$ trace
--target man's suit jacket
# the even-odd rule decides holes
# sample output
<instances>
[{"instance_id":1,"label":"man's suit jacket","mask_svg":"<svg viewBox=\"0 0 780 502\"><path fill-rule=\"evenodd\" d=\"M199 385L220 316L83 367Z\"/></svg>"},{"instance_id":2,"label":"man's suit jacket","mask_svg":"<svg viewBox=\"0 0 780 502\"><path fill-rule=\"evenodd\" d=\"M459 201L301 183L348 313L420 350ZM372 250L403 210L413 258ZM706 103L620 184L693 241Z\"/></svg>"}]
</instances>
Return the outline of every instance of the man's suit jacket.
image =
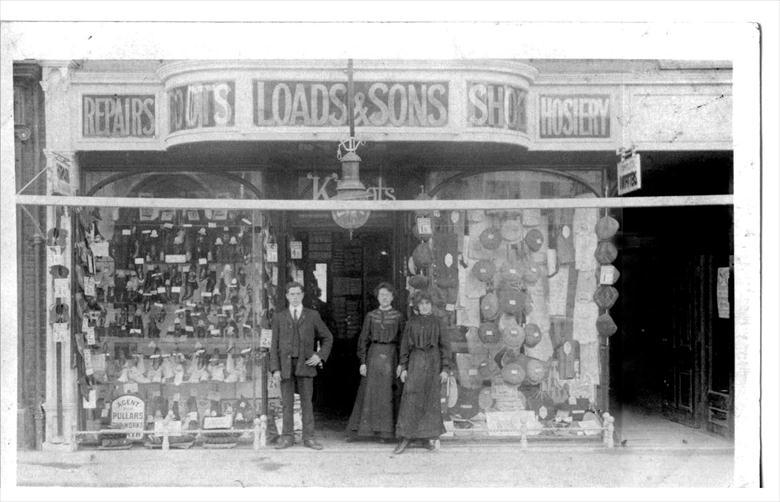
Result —
<instances>
[{"instance_id":1,"label":"man's suit jacket","mask_svg":"<svg viewBox=\"0 0 780 502\"><path fill-rule=\"evenodd\" d=\"M275 314L272 320L272 340L270 354L270 371L281 371L281 378L286 379L294 376L315 377L317 373L316 367L306 366L304 362L316 353L323 362L328 358L333 342L333 336L322 320L318 312L307 308L302 308L301 314L297 324L299 335L299 354L296 367L292 369L292 338L294 334L294 322L288 307ZM320 341L320 351L316 352L316 341Z\"/></svg>"}]
</instances>

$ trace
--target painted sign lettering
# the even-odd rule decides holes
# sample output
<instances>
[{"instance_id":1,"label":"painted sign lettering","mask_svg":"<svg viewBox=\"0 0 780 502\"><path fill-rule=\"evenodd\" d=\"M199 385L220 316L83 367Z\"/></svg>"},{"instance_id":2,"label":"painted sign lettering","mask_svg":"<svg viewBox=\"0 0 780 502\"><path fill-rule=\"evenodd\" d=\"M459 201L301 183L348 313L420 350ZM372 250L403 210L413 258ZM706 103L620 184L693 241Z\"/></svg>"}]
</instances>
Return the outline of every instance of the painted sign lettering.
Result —
<instances>
[{"instance_id":1,"label":"painted sign lettering","mask_svg":"<svg viewBox=\"0 0 780 502\"><path fill-rule=\"evenodd\" d=\"M82 100L82 133L84 137L128 137L151 138L155 136L155 95L83 95Z\"/></svg>"},{"instance_id":2,"label":"painted sign lettering","mask_svg":"<svg viewBox=\"0 0 780 502\"><path fill-rule=\"evenodd\" d=\"M128 433L128 439L141 439L145 420L145 402L140 398L133 395L123 395L113 400L111 404L111 424L113 427L132 430L134 432Z\"/></svg>"},{"instance_id":3,"label":"painted sign lettering","mask_svg":"<svg viewBox=\"0 0 780 502\"><path fill-rule=\"evenodd\" d=\"M610 126L610 95L581 95L577 96L549 95L540 95L539 100L539 132L540 138L609 138L611 133Z\"/></svg>"},{"instance_id":4,"label":"painted sign lettering","mask_svg":"<svg viewBox=\"0 0 780 502\"><path fill-rule=\"evenodd\" d=\"M425 127L442 127L448 123L448 82L355 82L354 114L355 126ZM254 80L254 125L265 127L288 126L318 127L329 126L343 126L347 124L347 84L342 82L314 82L266 81Z\"/></svg>"},{"instance_id":5,"label":"painted sign lettering","mask_svg":"<svg viewBox=\"0 0 780 502\"><path fill-rule=\"evenodd\" d=\"M194 84L173 88L168 91L170 132L201 128L233 126L235 121L235 82L214 82Z\"/></svg>"},{"instance_id":6,"label":"painted sign lettering","mask_svg":"<svg viewBox=\"0 0 780 502\"><path fill-rule=\"evenodd\" d=\"M498 84L475 82L469 82L467 95L468 99L468 111L467 124L472 127L487 127L505 129L524 132L527 130L527 113L526 100L527 94L526 90L503 84Z\"/></svg>"}]
</instances>

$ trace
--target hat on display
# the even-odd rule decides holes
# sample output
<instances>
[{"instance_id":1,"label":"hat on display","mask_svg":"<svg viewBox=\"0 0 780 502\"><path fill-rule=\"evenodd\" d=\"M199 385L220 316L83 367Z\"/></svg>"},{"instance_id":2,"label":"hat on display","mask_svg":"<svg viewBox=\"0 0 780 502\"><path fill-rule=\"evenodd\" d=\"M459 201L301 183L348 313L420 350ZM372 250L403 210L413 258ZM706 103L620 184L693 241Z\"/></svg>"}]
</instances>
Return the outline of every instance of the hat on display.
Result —
<instances>
[{"instance_id":1,"label":"hat on display","mask_svg":"<svg viewBox=\"0 0 780 502\"><path fill-rule=\"evenodd\" d=\"M428 287L430 283L428 277L419 274L413 276L409 278L409 285L416 289L424 289Z\"/></svg>"},{"instance_id":2,"label":"hat on display","mask_svg":"<svg viewBox=\"0 0 780 502\"><path fill-rule=\"evenodd\" d=\"M525 337L525 333L522 327L517 322L513 316L504 315L501 319L499 326L504 344L508 347L513 348L518 348L523 345Z\"/></svg>"},{"instance_id":3,"label":"hat on display","mask_svg":"<svg viewBox=\"0 0 780 502\"><path fill-rule=\"evenodd\" d=\"M492 281L495 274L496 270L495 264L490 260L483 259L476 262L473 267L472 272L478 280L484 282L488 282Z\"/></svg>"},{"instance_id":4,"label":"hat on display","mask_svg":"<svg viewBox=\"0 0 780 502\"><path fill-rule=\"evenodd\" d=\"M480 340L484 343L490 345L498 344L501 340L501 333L496 323L492 322L485 322L480 324L478 332Z\"/></svg>"},{"instance_id":5,"label":"hat on display","mask_svg":"<svg viewBox=\"0 0 780 502\"><path fill-rule=\"evenodd\" d=\"M481 359L477 364L477 370L479 378L483 380L489 380L492 376L496 366L489 358Z\"/></svg>"},{"instance_id":6,"label":"hat on display","mask_svg":"<svg viewBox=\"0 0 780 502\"><path fill-rule=\"evenodd\" d=\"M458 389L457 403L449 409L451 413L463 419L469 420L479 413L479 397L480 389L471 389L460 386Z\"/></svg>"},{"instance_id":7,"label":"hat on display","mask_svg":"<svg viewBox=\"0 0 780 502\"><path fill-rule=\"evenodd\" d=\"M62 265L52 265L50 268L50 274L55 278L67 278L69 275L69 269Z\"/></svg>"},{"instance_id":8,"label":"hat on display","mask_svg":"<svg viewBox=\"0 0 780 502\"><path fill-rule=\"evenodd\" d=\"M499 305L498 300L496 294L491 292L482 297L480 304L480 310L483 318L490 321L495 320L498 315L499 311Z\"/></svg>"},{"instance_id":9,"label":"hat on display","mask_svg":"<svg viewBox=\"0 0 780 502\"><path fill-rule=\"evenodd\" d=\"M58 303L50 308L50 323L68 323L70 320L69 309L68 305L62 303Z\"/></svg>"},{"instance_id":10,"label":"hat on display","mask_svg":"<svg viewBox=\"0 0 780 502\"><path fill-rule=\"evenodd\" d=\"M412 255L415 264L418 269L423 267L427 267L431 265L433 261L433 257L431 249L429 245L425 242L420 242L415 249Z\"/></svg>"},{"instance_id":11,"label":"hat on display","mask_svg":"<svg viewBox=\"0 0 780 502\"><path fill-rule=\"evenodd\" d=\"M614 236L619 228L619 224L617 220L610 216L604 216L598 220L595 229L599 240L605 240L610 238Z\"/></svg>"},{"instance_id":12,"label":"hat on display","mask_svg":"<svg viewBox=\"0 0 780 502\"><path fill-rule=\"evenodd\" d=\"M538 359L526 356L524 359L525 361L526 380L533 384L539 384L547 377L547 368L543 361Z\"/></svg>"},{"instance_id":13,"label":"hat on display","mask_svg":"<svg viewBox=\"0 0 780 502\"><path fill-rule=\"evenodd\" d=\"M604 313L597 318L596 325L597 331L599 335L606 336L610 336L616 333L618 328L614 321L611 317L609 313Z\"/></svg>"},{"instance_id":14,"label":"hat on display","mask_svg":"<svg viewBox=\"0 0 780 502\"><path fill-rule=\"evenodd\" d=\"M529 249L534 252L539 251L544 243L544 239L542 234L539 230L534 228L528 231L525 236L524 240Z\"/></svg>"},{"instance_id":15,"label":"hat on display","mask_svg":"<svg viewBox=\"0 0 780 502\"><path fill-rule=\"evenodd\" d=\"M512 263L514 264L505 263L501 270L501 278L504 282L512 284L520 283L523 279L523 275L525 271L525 267L520 263Z\"/></svg>"},{"instance_id":16,"label":"hat on display","mask_svg":"<svg viewBox=\"0 0 780 502\"><path fill-rule=\"evenodd\" d=\"M602 241L598 243L598 244L594 255L598 263L603 265L611 263L617 258L618 252L615 244L610 241Z\"/></svg>"},{"instance_id":17,"label":"hat on display","mask_svg":"<svg viewBox=\"0 0 780 502\"><path fill-rule=\"evenodd\" d=\"M521 354L520 349L516 348L512 348L504 347L495 357L499 359L498 363L501 368L513 363L517 363L520 359Z\"/></svg>"},{"instance_id":18,"label":"hat on display","mask_svg":"<svg viewBox=\"0 0 780 502\"><path fill-rule=\"evenodd\" d=\"M526 347L532 348L539 344L542 338L542 334L541 330L538 325L533 323L528 323L524 328L525 334L525 338L524 343Z\"/></svg>"},{"instance_id":19,"label":"hat on display","mask_svg":"<svg viewBox=\"0 0 780 502\"><path fill-rule=\"evenodd\" d=\"M611 308L615 303L619 296L617 289L612 286L606 286L602 285L597 288L595 292L593 297L595 302L598 306L602 308L607 309Z\"/></svg>"},{"instance_id":20,"label":"hat on display","mask_svg":"<svg viewBox=\"0 0 780 502\"><path fill-rule=\"evenodd\" d=\"M525 371L521 365L517 362L513 362L505 365L502 369L502 377L504 381L508 384L513 385L518 385L522 383L526 376Z\"/></svg>"},{"instance_id":21,"label":"hat on display","mask_svg":"<svg viewBox=\"0 0 780 502\"><path fill-rule=\"evenodd\" d=\"M522 226L520 222L514 219L509 219L502 223L500 232L503 239L511 243L518 242L522 235Z\"/></svg>"},{"instance_id":22,"label":"hat on display","mask_svg":"<svg viewBox=\"0 0 780 502\"><path fill-rule=\"evenodd\" d=\"M530 264L523 270L523 279L526 283L531 284L535 284L540 279L541 275L541 270L539 266L535 264Z\"/></svg>"},{"instance_id":23,"label":"hat on display","mask_svg":"<svg viewBox=\"0 0 780 502\"><path fill-rule=\"evenodd\" d=\"M458 272L456 268L452 267L437 267L438 269L436 281L436 285L442 288L448 289L451 288L457 288L458 284Z\"/></svg>"},{"instance_id":24,"label":"hat on display","mask_svg":"<svg viewBox=\"0 0 780 502\"><path fill-rule=\"evenodd\" d=\"M502 313L516 315L522 313L526 300L526 295L522 290L506 288L501 290L498 293L499 307Z\"/></svg>"},{"instance_id":25,"label":"hat on display","mask_svg":"<svg viewBox=\"0 0 780 502\"><path fill-rule=\"evenodd\" d=\"M492 408L494 401L491 394L491 390L488 386L480 390L478 396L478 405L481 410L487 410Z\"/></svg>"},{"instance_id":26,"label":"hat on display","mask_svg":"<svg viewBox=\"0 0 780 502\"><path fill-rule=\"evenodd\" d=\"M500 230L495 227L489 227L482 232L479 237L480 241L484 249L490 250L494 250L498 248L501 242Z\"/></svg>"}]
</instances>

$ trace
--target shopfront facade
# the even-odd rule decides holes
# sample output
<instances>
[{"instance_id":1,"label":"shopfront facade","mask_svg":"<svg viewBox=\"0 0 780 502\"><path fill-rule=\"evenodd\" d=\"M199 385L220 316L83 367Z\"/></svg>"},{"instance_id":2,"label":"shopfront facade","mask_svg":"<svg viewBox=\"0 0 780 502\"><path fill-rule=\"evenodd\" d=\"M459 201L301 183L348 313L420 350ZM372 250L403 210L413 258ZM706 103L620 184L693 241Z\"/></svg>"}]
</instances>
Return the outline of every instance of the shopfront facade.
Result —
<instances>
[{"instance_id":1,"label":"shopfront facade","mask_svg":"<svg viewBox=\"0 0 780 502\"><path fill-rule=\"evenodd\" d=\"M370 291L383 280L396 287L395 307L407 314L410 296L418 289L430 290L452 343L454 365L450 382L442 391L442 405L449 436L600 436L606 416L625 397L618 394L636 354L622 352L644 327L630 321L647 309L641 286L630 287L650 258L640 244L652 219L631 210L600 209L591 203L566 208L559 201L613 196L617 193L616 151L633 148L654 167L644 174L655 195L731 194L731 71L718 65L651 61L355 61L350 87L343 61L113 61L41 62L49 194L143 198L150 207L48 208L45 223L45 366L35 371L45 382L43 445L72 449L77 443L125 447L137 442L156 447L165 428L183 444L224 445L247 438L223 430L249 430L261 414L273 419L275 390L263 366L271 313L284 307L283 285L290 279L304 283L307 305L320 310L335 337L333 354L317 380L315 406L323 421L344 426L359 382L356 342L364 314L376 305ZM733 338L733 313L718 304L732 240L730 213L719 212L712 227L714 252L685 257L709 272L707 286L692 282L675 294L697 298L689 312L674 311L673 340L663 339L678 356L675 363L658 362L665 375L664 413L727 435L733 432L733 366L727 366L729 346L718 340L716 366L713 336ZM388 211L308 211L306 201L341 200L342 166L335 154L349 134L347 102L352 91L360 179L366 196ZM538 207L462 209L465 200L540 200ZM406 211L392 209L394 202L429 199L453 202L446 209ZM296 210L244 209L234 200L301 201ZM685 171L684 180L708 178L685 194L674 174ZM203 199L226 199L224 210L198 207ZM172 208L156 206L158 198L195 200ZM87 433L111 427L126 431L113 438ZM673 231L652 234L662 248ZM632 393L640 399L654 383Z\"/></svg>"}]
</instances>

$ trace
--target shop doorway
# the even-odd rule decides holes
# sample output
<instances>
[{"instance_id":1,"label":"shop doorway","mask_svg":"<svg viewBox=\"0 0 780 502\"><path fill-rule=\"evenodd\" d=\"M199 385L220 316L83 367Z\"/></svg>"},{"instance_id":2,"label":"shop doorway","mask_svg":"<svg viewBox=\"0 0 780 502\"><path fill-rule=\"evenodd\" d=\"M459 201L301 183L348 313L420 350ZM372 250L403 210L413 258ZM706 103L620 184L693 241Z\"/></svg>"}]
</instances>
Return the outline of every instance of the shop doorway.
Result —
<instances>
[{"instance_id":1,"label":"shop doorway","mask_svg":"<svg viewBox=\"0 0 780 502\"><path fill-rule=\"evenodd\" d=\"M291 215L289 237L290 242L301 242L300 259L291 259L287 266L293 277L303 278L305 292L304 305L318 311L334 336L334 342L328 362L316 378L313 401L319 428L334 432L343 431L349 418L360 381L357 344L365 314L378 306L373 290L381 282L388 281L398 289L396 282L399 256L398 249L397 214L372 215L373 224L354 230L350 238L349 232L322 218L323 214L307 216L300 214ZM397 297L394 304L400 308L401 297Z\"/></svg>"}]
</instances>

